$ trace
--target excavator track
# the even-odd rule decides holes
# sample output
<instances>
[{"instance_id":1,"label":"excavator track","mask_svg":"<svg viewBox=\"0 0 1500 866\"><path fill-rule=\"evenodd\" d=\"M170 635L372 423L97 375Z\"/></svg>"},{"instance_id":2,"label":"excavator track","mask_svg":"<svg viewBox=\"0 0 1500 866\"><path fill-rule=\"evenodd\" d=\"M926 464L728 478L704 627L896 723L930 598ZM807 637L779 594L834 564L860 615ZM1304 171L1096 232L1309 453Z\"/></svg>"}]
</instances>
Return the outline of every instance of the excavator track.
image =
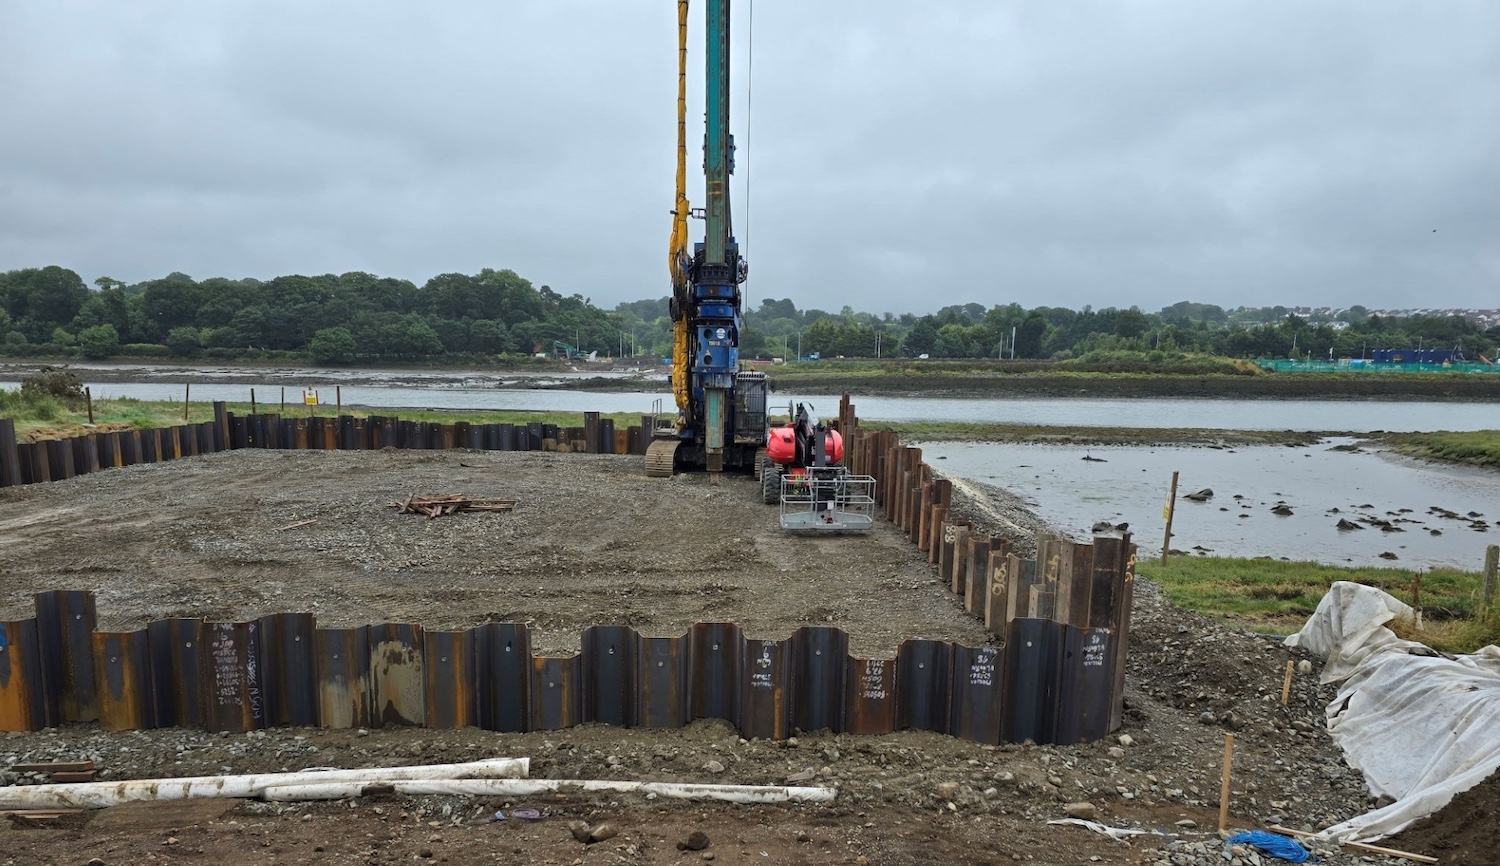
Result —
<instances>
[{"instance_id":1,"label":"excavator track","mask_svg":"<svg viewBox=\"0 0 1500 866\"><path fill-rule=\"evenodd\" d=\"M651 477L672 477L674 470L676 453L681 441L677 439L662 438L654 440L648 447L645 457L646 476Z\"/></svg>"}]
</instances>

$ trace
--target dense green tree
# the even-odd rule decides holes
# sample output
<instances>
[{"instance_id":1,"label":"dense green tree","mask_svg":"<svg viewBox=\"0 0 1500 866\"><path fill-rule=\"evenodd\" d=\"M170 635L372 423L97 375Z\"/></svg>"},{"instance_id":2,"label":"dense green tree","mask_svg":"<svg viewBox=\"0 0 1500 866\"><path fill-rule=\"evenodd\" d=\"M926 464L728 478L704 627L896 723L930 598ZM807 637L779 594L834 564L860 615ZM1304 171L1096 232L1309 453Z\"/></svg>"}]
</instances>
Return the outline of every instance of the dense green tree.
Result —
<instances>
[{"instance_id":1,"label":"dense green tree","mask_svg":"<svg viewBox=\"0 0 1500 866\"><path fill-rule=\"evenodd\" d=\"M914 356L933 353L938 337L938 329L935 319L931 316L925 316L917 320L906 337L904 344L907 353Z\"/></svg>"},{"instance_id":2,"label":"dense green tree","mask_svg":"<svg viewBox=\"0 0 1500 866\"><path fill-rule=\"evenodd\" d=\"M194 354L203 347L202 332L197 327L179 327L171 330L165 340L165 344L174 356L188 356Z\"/></svg>"},{"instance_id":3,"label":"dense green tree","mask_svg":"<svg viewBox=\"0 0 1500 866\"><path fill-rule=\"evenodd\" d=\"M30 342L46 342L55 328L67 325L76 317L89 296L89 290L80 276L74 271L54 265L41 268L21 269L0 274L0 303L13 322L12 327L24 332Z\"/></svg>"},{"instance_id":4,"label":"dense green tree","mask_svg":"<svg viewBox=\"0 0 1500 866\"><path fill-rule=\"evenodd\" d=\"M198 285L190 278L185 275L175 273L167 277L147 283L143 293L142 307L148 331L143 337L155 340L163 339L173 328L196 325L199 308L202 301L202 293Z\"/></svg>"},{"instance_id":5,"label":"dense green tree","mask_svg":"<svg viewBox=\"0 0 1500 866\"><path fill-rule=\"evenodd\" d=\"M347 328L337 327L317 331L309 344L309 352L316 363L328 365L352 363L356 355L356 345L354 337Z\"/></svg>"},{"instance_id":6,"label":"dense green tree","mask_svg":"<svg viewBox=\"0 0 1500 866\"><path fill-rule=\"evenodd\" d=\"M472 351L490 354L498 354L513 351L516 344L502 319L482 319L473 322L469 328L469 339Z\"/></svg>"},{"instance_id":7,"label":"dense green tree","mask_svg":"<svg viewBox=\"0 0 1500 866\"><path fill-rule=\"evenodd\" d=\"M90 359L102 359L110 357L117 351L120 344L119 335L115 328L108 324L103 324L84 329L77 336L78 345L83 356Z\"/></svg>"}]
</instances>

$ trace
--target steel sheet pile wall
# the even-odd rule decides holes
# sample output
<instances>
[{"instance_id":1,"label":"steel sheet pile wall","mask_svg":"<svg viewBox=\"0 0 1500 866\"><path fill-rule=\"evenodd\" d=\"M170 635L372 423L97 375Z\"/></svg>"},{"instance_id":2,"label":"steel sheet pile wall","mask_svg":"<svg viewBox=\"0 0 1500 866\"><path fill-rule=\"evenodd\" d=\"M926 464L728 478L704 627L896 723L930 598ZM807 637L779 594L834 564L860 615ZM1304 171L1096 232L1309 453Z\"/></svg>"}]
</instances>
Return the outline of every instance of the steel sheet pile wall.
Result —
<instances>
[{"instance_id":1,"label":"steel sheet pile wall","mask_svg":"<svg viewBox=\"0 0 1500 866\"><path fill-rule=\"evenodd\" d=\"M838 418L852 472L875 477L877 502L891 522L927 555L949 587L997 639L993 646L969 647L941 641L908 640L891 659L852 658L844 631L808 627L781 641L748 639L734 623L700 623L680 637L646 637L627 627L601 625L584 630L581 653L566 657L534 657L526 625L496 622L463 631L428 632L416 624L386 624L347 629L318 629L311 614L279 614L237 624L171 618L128 633L96 633L93 596L86 592L39 593L34 619L0 623L0 730L33 730L62 723L95 721L112 729L185 726L232 732L277 725L478 727L502 731L548 730L589 722L642 727L678 727L699 718L725 718L747 736L781 738L795 729L861 733L924 729L980 742L1073 743L1097 739L1120 726L1135 559L1130 537L1099 536L1089 545L1043 534L1034 560L1020 560L1010 539L986 535L954 508L951 482L935 477L916 449L888 431L863 431L846 394ZM642 453L649 424L617 434L607 420L587 412L583 426L436 424L391 418L235 416L216 403L216 422L20 446L0 422L0 483L14 483L232 448L465 448Z\"/></svg>"},{"instance_id":2,"label":"steel sheet pile wall","mask_svg":"<svg viewBox=\"0 0 1500 866\"><path fill-rule=\"evenodd\" d=\"M1021 560L1013 551L1013 539L986 535L953 507L951 482L935 476L917 447L903 445L895 432L863 430L848 394L841 396L838 420L851 472L876 477L876 499L888 519L935 563L944 582L1001 643L996 664L1004 666L1003 729L1007 740L1066 743L1093 740L1121 724L1136 550L1128 534L1096 536L1090 545L1047 534L1038 536L1035 559ZM951 705L967 714L961 721L981 720L985 711L954 700Z\"/></svg>"},{"instance_id":3,"label":"steel sheet pile wall","mask_svg":"<svg viewBox=\"0 0 1500 866\"><path fill-rule=\"evenodd\" d=\"M274 614L244 623L172 618L128 632L97 632L93 594L85 591L53 591L36 595L34 618L0 623L0 730L30 731L66 723L95 722L112 730L180 726L232 733L280 725L466 727L503 731L551 730L593 721L627 727L675 728L701 718L726 719L748 737L784 738L801 729L876 734L907 728L935 731L989 744L1018 740L1070 742L1103 736L1107 721L1101 716L1083 716L1083 725L1048 725L1067 714L1062 690L1053 709L1040 707L1027 691L1048 678L1079 693L1080 683L995 647L967 647L942 641L906 640L892 660L852 658L847 634L838 628L807 627L780 641L749 638L734 623L700 623L678 637L647 637L626 626L594 626L582 632L582 652L566 657L535 656L525 624L492 623L461 631L427 631L415 624L385 624L339 629L318 628L312 614ZM1070 645L1061 642L1047 651L1062 659Z\"/></svg>"},{"instance_id":4,"label":"steel sheet pile wall","mask_svg":"<svg viewBox=\"0 0 1500 866\"><path fill-rule=\"evenodd\" d=\"M94 433L64 439L18 442L13 419L0 419L0 487L61 480L104 469L245 448L340 450L373 450L388 447L425 450L458 448L484 450L622 454L644 454L650 439L636 425L617 431L612 420L594 412L583 413L583 426L565 427L549 424L490 424L419 422L380 416L309 417L273 414L236 415L227 411L224 403L214 403L216 421L161 428Z\"/></svg>"}]
</instances>

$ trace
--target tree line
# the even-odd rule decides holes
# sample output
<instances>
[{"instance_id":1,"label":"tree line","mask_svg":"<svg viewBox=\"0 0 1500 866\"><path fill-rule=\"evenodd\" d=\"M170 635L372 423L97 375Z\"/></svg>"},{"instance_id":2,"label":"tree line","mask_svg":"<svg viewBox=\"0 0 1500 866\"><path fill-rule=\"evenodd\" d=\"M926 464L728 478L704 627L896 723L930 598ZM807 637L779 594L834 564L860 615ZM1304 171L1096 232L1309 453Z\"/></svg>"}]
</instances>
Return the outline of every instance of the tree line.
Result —
<instances>
[{"instance_id":1,"label":"tree line","mask_svg":"<svg viewBox=\"0 0 1500 866\"><path fill-rule=\"evenodd\" d=\"M271 280L212 278L199 281L179 272L133 285L102 276L90 287L76 272L57 266L0 272L0 352L11 355L72 353L95 359L117 354L240 357L279 352L299 354L328 365L380 359L421 359L452 355L487 358L552 353L556 344L612 355L660 358L670 355L672 336L667 297L627 302L605 311L580 294L564 295L506 269L436 275L422 284L360 272L319 276L285 275ZM747 312L740 353L746 358L887 357L1068 359L1103 352L1156 352L1201 354L1240 358L1359 358L1378 348L1464 348L1472 358L1500 347L1500 327L1485 328L1458 316L1379 316L1357 306L1330 316L1301 317L1283 307L1234 308L1182 301L1152 314L1134 307L1096 309L973 303L949 306L929 315L800 309L789 299L765 298Z\"/></svg>"},{"instance_id":2,"label":"tree line","mask_svg":"<svg viewBox=\"0 0 1500 866\"><path fill-rule=\"evenodd\" d=\"M578 294L565 296L542 284L539 288L510 270L485 269L474 276L454 273L435 276L419 287L410 281L357 272L317 276L286 275L269 280L212 278L198 281L182 273L131 285L103 276L91 288L72 270L51 266L0 273L0 340L8 354L71 349L91 358L164 352L186 357L206 352L227 357L259 352L304 352L320 363L349 363L361 358L424 358L447 354L498 355L552 351L554 342L614 346L619 330L614 316Z\"/></svg>"}]
</instances>

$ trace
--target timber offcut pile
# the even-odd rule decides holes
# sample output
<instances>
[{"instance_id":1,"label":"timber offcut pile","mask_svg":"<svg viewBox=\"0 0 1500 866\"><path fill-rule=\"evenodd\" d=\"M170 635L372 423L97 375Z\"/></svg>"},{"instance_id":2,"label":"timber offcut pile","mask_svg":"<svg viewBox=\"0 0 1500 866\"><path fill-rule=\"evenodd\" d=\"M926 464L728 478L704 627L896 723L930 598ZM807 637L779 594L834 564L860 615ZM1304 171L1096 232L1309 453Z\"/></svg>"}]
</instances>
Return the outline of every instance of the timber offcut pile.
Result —
<instances>
[{"instance_id":1,"label":"timber offcut pile","mask_svg":"<svg viewBox=\"0 0 1500 866\"><path fill-rule=\"evenodd\" d=\"M509 512L518 504L516 499L475 498L462 494L446 494L428 495L412 494L403 501L389 503L389 507L396 508L398 514L421 514L431 518L463 512Z\"/></svg>"}]
</instances>

